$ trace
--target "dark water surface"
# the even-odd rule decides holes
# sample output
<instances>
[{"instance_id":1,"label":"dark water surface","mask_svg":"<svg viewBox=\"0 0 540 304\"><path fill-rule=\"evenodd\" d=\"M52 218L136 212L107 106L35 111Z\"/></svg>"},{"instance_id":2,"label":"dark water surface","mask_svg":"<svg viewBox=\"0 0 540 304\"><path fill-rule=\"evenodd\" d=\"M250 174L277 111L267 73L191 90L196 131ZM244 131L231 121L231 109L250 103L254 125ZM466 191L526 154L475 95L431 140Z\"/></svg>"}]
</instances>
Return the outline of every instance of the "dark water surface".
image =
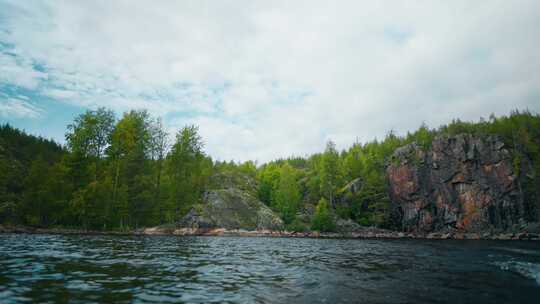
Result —
<instances>
[{"instance_id":1,"label":"dark water surface","mask_svg":"<svg viewBox=\"0 0 540 304\"><path fill-rule=\"evenodd\" d=\"M526 303L540 303L540 242L522 242L395 240L335 240L313 239L155 236L149 237L32 235L0 234L0 303L33 302L129 302L138 303L157 302L196 303L219 302L270 303Z\"/></svg>"}]
</instances>

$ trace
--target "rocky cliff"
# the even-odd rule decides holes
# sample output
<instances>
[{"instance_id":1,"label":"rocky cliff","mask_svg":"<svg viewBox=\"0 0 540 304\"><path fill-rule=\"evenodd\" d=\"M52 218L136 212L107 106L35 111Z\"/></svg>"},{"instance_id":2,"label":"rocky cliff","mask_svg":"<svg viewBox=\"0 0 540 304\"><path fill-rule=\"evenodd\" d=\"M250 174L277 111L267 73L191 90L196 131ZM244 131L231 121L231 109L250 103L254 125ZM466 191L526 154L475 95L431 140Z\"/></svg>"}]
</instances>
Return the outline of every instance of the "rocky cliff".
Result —
<instances>
[{"instance_id":1,"label":"rocky cliff","mask_svg":"<svg viewBox=\"0 0 540 304\"><path fill-rule=\"evenodd\" d=\"M454 136L440 136L434 139L430 148L423 148L413 143L396 150L390 160L387 169L390 191L390 195L397 219L404 231L415 232L424 232L441 231L447 229L473 232L488 231L502 231L511 229L524 223L524 204L523 195L513 167L511 153L497 136L477 137L466 134Z\"/></svg>"},{"instance_id":2,"label":"rocky cliff","mask_svg":"<svg viewBox=\"0 0 540 304\"><path fill-rule=\"evenodd\" d=\"M283 223L279 216L258 199L256 195L257 185L255 180L249 176L237 173L222 173L212 176L210 181L208 190L203 195L202 203L194 206L191 210L178 224L178 226L188 228L217 228L234 229L257 230L269 229L270 230L283 230Z\"/></svg>"}]
</instances>

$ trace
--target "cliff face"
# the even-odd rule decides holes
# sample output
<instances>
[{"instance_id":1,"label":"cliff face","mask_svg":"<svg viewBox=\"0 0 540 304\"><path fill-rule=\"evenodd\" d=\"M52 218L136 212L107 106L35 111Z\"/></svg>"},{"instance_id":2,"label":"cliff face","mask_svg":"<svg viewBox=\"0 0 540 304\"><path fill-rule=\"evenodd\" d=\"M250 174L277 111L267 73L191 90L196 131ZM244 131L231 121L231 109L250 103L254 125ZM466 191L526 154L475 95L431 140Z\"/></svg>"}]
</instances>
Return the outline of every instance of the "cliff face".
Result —
<instances>
[{"instance_id":1,"label":"cliff face","mask_svg":"<svg viewBox=\"0 0 540 304\"><path fill-rule=\"evenodd\" d=\"M514 225L523 223L524 217L523 195L513 169L511 154L500 139L494 136L481 138L466 134L454 136L441 136L434 139L431 149L424 149L415 144L407 145L396 150L387 169L392 203L404 231L415 232L427 232L453 229L474 232L511 229Z\"/></svg>"}]
</instances>

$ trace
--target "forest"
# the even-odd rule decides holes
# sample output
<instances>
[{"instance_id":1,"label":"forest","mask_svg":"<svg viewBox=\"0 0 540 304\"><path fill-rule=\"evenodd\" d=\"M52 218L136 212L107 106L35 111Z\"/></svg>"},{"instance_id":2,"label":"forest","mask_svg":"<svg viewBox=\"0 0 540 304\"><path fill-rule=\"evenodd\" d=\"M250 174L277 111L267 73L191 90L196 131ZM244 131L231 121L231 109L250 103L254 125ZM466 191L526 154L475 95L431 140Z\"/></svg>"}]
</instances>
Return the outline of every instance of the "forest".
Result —
<instances>
[{"instance_id":1,"label":"forest","mask_svg":"<svg viewBox=\"0 0 540 304\"><path fill-rule=\"evenodd\" d=\"M153 117L146 110L134 110L123 113L119 118L110 109L101 108L80 114L67 126L65 146L44 138L30 135L7 124L0 126L0 223L41 227L64 227L103 230L127 230L177 222L200 200L210 177L215 173L230 172L248 175L257 180L259 199L280 215L289 230L308 230L333 231L335 218L350 219L361 225L393 228L386 170L390 156L396 148L412 142L427 148L435 137L442 134L470 133L482 136L492 134L500 136L511 151L517 174L525 157L535 165L523 191L533 193L535 182L540 173L540 115L526 111L514 111L506 116L494 116L474 122L456 120L437 128L430 128L424 124L415 131L401 136L391 131L383 138L364 143L355 143L347 149L338 151L334 143L329 140L324 151L305 157L291 157L260 164L250 161L240 163L215 161L204 150L204 141L199 134L197 126L187 125L173 134L167 134L161 118ZM359 177L365 186L351 200L350 208L335 204L336 200L343 199L345 186ZM310 221L301 220L301 214L310 207L314 214Z\"/></svg>"}]
</instances>

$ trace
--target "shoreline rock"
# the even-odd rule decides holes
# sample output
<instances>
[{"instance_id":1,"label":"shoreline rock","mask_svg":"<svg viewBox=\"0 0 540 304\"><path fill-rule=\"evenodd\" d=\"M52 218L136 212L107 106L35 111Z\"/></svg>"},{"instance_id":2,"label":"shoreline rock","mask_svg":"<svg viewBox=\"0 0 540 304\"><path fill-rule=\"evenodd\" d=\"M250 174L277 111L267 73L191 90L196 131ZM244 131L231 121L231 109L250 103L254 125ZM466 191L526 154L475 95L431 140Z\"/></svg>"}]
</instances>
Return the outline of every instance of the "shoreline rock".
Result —
<instances>
[{"instance_id":1,"label":"shoreline rock","mask_svg":"<svg viewBox=\"0 0 540 304\"><path fill-rule=\"evenodd\" d=\"M226 173L222 173L212 176L209 182L210 186L204 194L201 202L192 207L188 214L183 217L176 225L177 226L195 229L200 229L223 228L230 230L240 229L251 230L275 230L279 231L283 229L283 222L280 217L261 201L257 198L257 183L255 179L244 174Z\"/></svg>"},{"instance_id":2,"label":"shoreline rock","mask_svg":"<svg viewBox=\"0 0 540 304\"><path fill-rule=\"evenodd\" d=\"M440 231L448 228L457 230L481 233L492 229L504 231L512 230L512 227L522 225L528 221L525 215L526 205L519 183L519 177L514 168L511 150L507 149L502 139L496 136L480 137L468 134L460 134L453 136L443 135L435 138L430 147L423 147L413 143L396 149L391 158L387 170L390 188L390 196L393 203L395 222L405 230L418 233L427 233ZM471 238L480 238L472 234Z\"/></svg>"},{"instance_id":3,"label":"shoreline rock","mask_svg":"<svg viewBox=\"0 0 540 304\"><path fill-rule=\"evenodd\" d=\"M107 235L130 236L208 236L231 237L266 237L299 238L340 239L406 239L441 240L503 240L540 241L540 234L527 232L513 233L487 234L456 232L441 233L437 232L425 234L399 232L368 227L363 231L352 232L348 233L322 232L315 231L303 232L281 231L264 229L258 230L231 229L219 228L192 228L152 227L129 231L102 231L55 228L37 228L21 226L6 226L0 225L0 233L33 234L89 235Z\"/></svg>"}]
</instances>

